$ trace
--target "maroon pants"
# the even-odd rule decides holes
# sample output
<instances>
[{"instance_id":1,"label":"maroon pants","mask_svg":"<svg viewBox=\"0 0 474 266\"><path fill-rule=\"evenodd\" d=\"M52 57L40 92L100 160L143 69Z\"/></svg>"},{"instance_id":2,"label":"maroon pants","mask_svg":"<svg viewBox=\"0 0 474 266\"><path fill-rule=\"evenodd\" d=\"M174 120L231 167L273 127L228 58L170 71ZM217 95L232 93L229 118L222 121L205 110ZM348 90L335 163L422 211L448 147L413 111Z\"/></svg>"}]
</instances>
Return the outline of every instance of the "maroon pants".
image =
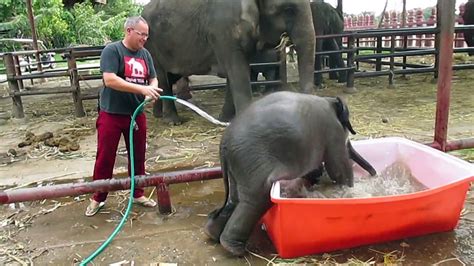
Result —
<instances>
[{"instance_id":1,"label":"maroon pants","mask_svg":"<svg viewBox=\"0 0 474 266\"><path fill-rule=\"evenodd\" d=\"M100 110L96 124L98 141L95 166L94 167L93 180L109 179L112 178L113 170L115 162L117 150L121 135L123 134L128 154L130 154L129 139L129 131L131 116L125 115L111 114ZM146 132L147 128L146 121L146 115L143 113L136 117L136 126L133 133L134 145L134 153L135 175L145 175L145 160L146 138ZM93 194L93 199L98 202L104 202L107 196L108 192L97 192ZM138 198L144 195L144 188L135 188L134 197ZM131 174L130 158L128 161L128 174Z\"/></svg>"}]
</instances>

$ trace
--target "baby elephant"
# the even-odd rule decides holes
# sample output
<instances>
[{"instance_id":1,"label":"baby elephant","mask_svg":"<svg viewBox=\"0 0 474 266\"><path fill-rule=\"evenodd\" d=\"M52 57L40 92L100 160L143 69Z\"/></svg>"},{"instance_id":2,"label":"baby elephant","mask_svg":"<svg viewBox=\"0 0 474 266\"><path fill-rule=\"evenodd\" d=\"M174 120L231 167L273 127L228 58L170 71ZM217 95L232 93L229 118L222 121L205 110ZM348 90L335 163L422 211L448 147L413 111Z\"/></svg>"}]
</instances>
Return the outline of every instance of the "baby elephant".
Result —
<instances>
[{"instance_id":1,"label":"baby elephant","mask_svg":"<svg viewBox=\"0 0 474 266\"><path fill-rule=\"evenodd\" d=\"M245 254L246 243L252 231L264 213L271 207L270 194L271 186L275 181L301 178L323 165L331 179L338 184L353 186L353 171L350 158L353 159L372 175L376 174L375 169L353 149L348 138L348 131L354 133L349 121L348 107L338 98L324 98L312 95L283 91L270 94L253 103L234 119L223 134L220 145L220 157L226 195L224 206L210 213L205 228L206 234L212 239L221 243L224 248L234 255L241 256Z\"/></svg>"}]
</instances>

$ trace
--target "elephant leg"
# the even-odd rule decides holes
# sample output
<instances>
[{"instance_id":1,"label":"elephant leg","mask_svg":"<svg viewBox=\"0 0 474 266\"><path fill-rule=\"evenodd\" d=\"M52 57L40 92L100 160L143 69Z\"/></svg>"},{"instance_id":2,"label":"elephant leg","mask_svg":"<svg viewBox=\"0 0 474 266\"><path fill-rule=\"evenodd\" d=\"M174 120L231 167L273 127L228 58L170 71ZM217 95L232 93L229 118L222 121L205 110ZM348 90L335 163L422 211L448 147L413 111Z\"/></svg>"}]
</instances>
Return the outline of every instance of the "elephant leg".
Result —
<instances>
[{"instance_id":1,"label":"elephant leg","mask_svg":"<svg viewBox=\"0 0 474 266\"><path fill-rule=\"evenodd\" d=\"M228 88L226 94L225 103L222 110L222 118L228 122L233 117L235 113L240 113L252 102L252 93L250 83L250 67L245 55L242 51L234 51L229 54L228 44L221 46L226 48L223 54L218 53L218 60L224 65L227 72Z\"/></svg>"},{"instance_id":2,"label":"elephant leg","mask_svg":"<svg viewBox=\"0 0 474 266\"><path fill-rule=\"evenodd\" d=\"M166 95L166 93L171 93L172 96L172 86L168 85L168 81L166 73L164 69L163 69L155 62L156 71L157 73L157 77L159 81L159 87L164 90L163 91L163 95ZM153 115L156 117L163 117L163 102L162 100L158 100L154 102L153 107Z\"/></svg>"},{"instance_id":3,"label":"elephant leg","mask_svg":"<svg viewBox=\"0 0 474 266\"><path fill-rule=\"evenodd\" d=\"M263 72L263 76L264 76L266 81L274 81L280 79L279 74L279 70L278 72L276 68L273 67L269 69L268 69ZM264 94L265 94L273 92L280 90L280 86L278 85L265 85Z\"/></svg>"},{"instance_id":4,"label":"elephant leg","mask_svg":"<svg viewBox=\"0 0 474 266\"><path fill-rule=\"evenodd\" d=\"M177 113L177 111L176 106L174 101L166 100L163 103L163 116L164 120L170 124L175 125L180 125L182 122ZM180 75L176 75L174 74L168 73L167 77L168 83L167 82L168 87L166 91L165 95L173 96L172 87L181 77ZM164 88L163 91L165 92Z\"/></svg>"},{"instance_id":5,"label":"elephant leg","mask_svg":"<svg viewBox=\"0 0 474 266\"><path fill-rule=\"evenodd\" d=\"M227 82L225 90L225 96L224 103L219 119L221 121L227 122L231 120L235 115L236 111L235 109L231 87L229 79L227 79Z\"/></svg>"},{"instance_id":6,"label":"elephant leg","mask_svg":"<svg viewBox=\"0 0 474 266\"><path fill-rule=\"evenodd\" d=\"M307 180L311 186L312 186L319 183L320 179L321 175L322 176L324 169L323 165L321 164L319 167L313 170L304 176L302 177Z\"/></svg>"},{"instance_id":7,"label":"elephant leg","mask_svg":"<svg viewBox=\"0 0 474 266\"><path fill-rule=\"evenodd\" d=\"M339 137L335 137L329 140L329 144L324 157L324 166L330 178L338 183L338 184L345 185L352 187L354 182L352 165L349 159L349 154L346 147L345 142L346 142L345 138Z\"/></svg>"},{"instance_id":8,"label":"elephant leg","mask_svg":"<svg viewBox=\"0 0 474 266\"><path fill-rule=\"evenodd\" d=\"M318 71L322 69L322 57L319 55L315 55L315 64L314 68L317 72ZM314 74L315 76L315 85L319 88L321 88L322 84L322 74L320 73ZM323 46L322 40L317 40L316 43L316 52L320 52L322 49L322 44Z\"/></svg>"},{"instance_id":9,"label":"elephant leg","mask_svg":"<svg viewBox=\"0 0 474 266\"><path fill-rule=\"evenodd\" d=\"M332 54L329 59L330 67L331 69L336 68L344 68L345 64L341 54ZM340 47L337 42L336 39L331 39L326 41L328 41L328 49L330 50L339 51ZM343 83L347 81L347 71L339 71L337 76L339 77L337 78L339 83ZM335 72L331 72L329 73L333 73Z\"/></svg>"},{"instance_id":10,"label":"elephant leg","mask_svg":"<svg viewBox=\"0 0 474 266\"><path fill-rule=\"evenodd\" d=\"M164 120L170 124L178 125L182 122L177 113L177 110L174 101L166 100L155 101L153 108L153 112L156 117L160 116L161 108L163 109L162 115ZM181 78L181 76L169 73L166 75L158 72L158 77L160 82L159 86L163 89L163 95L169 96L173 96L172 86L175 82Z\"/></svg>"},{"instance_id":11,"label":"elephant leg","mask_svg":"<svg viewBox=\"0 0 474 266\"><path fill-rule=\"evenodd\" d=\"M239 201L238 198L236 183L232 176L230 176L223 182L228 182L229 195L226 204L223 208L216 209L208 215L208 220L205 226L205 232L208 236L208 237L217 242L218 242L221 234L223 230L234 210Z\"/></svg>"},{"instance_id":12,"label":"elephant leg","mask_svg":"<svg viewBox=\"0 0 474 266\"><path fill-rule=\"evenodd\" d=\"M226 225L220 237L220 243L229 252L236 256L243 256L246 252L245 248L248 240L255 226L266 211L270 208L271 204L269 197L269 189L245 200L241 200L237 205Z\"/></svg>"},{"instance_id":13,"label":"elephant leg","mask_svg":"<svg viewBox=\"0 0 474 266\"><path fill-rule=\"evenodd\" d=\"M303 188L307 188L311 187L310 181L303 177L302 178L298 178L286 180L280 180L280 185L281 193L282 197L289 198L305 198L307 195L304 190Z\"/></svg>"}]
</instances>

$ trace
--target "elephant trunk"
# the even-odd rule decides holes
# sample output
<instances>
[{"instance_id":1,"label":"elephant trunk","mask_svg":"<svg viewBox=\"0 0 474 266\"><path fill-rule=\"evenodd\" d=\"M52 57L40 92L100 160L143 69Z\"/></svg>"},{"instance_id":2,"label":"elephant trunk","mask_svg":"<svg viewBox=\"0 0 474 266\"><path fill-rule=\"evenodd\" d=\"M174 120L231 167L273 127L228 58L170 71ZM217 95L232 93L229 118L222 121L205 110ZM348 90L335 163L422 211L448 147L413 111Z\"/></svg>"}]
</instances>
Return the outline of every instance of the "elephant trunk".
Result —
<instances>
[{"instance_id":1,"label":"elephant trunk","mask_svg":"<svg viewBox=\"0 0 474 266\"><path fill-rule=\"evenodd\" d=\"M315 44L315 35L311 11L308 3L308 7L301 10L301 12L295 19L292 26L288 31L288 34L295 47L297 53L298 59L299 83L301 92L310 93L313 91L314 83L314 66Z\"/></svg>"},{"instance_id":2,"label":"elephant trunk","mask_svg":"<svg viewBox=\"0 0 474 266\"><path fill-rule=\"evenodd\" d=\"M378 173L376 171L370 163L366 160L356 151L355 150L349 140L347 143L347 145L348 149L350 158L353 160L360 166L365 170L372 176L374 176Z\"/></svg>"}]
</instances>

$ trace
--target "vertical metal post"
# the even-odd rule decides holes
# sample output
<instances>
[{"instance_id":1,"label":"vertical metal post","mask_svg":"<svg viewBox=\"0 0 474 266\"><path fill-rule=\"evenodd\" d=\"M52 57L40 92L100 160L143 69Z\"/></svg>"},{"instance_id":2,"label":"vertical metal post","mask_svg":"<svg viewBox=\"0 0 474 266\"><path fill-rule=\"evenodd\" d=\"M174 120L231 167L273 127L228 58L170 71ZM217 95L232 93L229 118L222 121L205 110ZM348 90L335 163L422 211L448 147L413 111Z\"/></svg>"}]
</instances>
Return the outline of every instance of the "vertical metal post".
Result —
<instances>
[{"instance_id":1,"label":"vertical metal post","mask_svg":"<svg viewBox=\"0 0 474 266\"><path fill-rule=\"evenodd\" d=\"M356 91L355 87L354 86L354 71L355 73L354 64L354 47L355 39L354 35L349 35L347 41L348 39L348 45L347 43L348 48L347 59L347 67L352 68L347 71L347 82L346 87L344 91L348 93L352 93Z\"/></svg>"},{"instance_id":2,"label":"vertical metal post","mask_svg":"<svg viewBox=\"0 0 474 266\"><path fill-rule=\"evenodd\" d=\"M390 66L389 81L389 85L392 86L393 86L394 74L394 62L395 58L392 56L390 58ZM390 53L393 55L395 51L396 36L395 35L391 35L391 42Z\"/></svg>"},{"instance_id":3,"label":"vertical metal post","mask_svg":"<svg viewBox=\"0 0 474 266\"><path fill-rule=\"evenodd\" d=\"M11 53L5 53L3 57L4 57L4 61L6 69L7 77L8 82L10 90L10 95L12 99L13 103L13 107L12 111L14 119L15 118L24 118L24 112L21 98L19 95L15 95L15 93L20 92L17 80L14 79L16 75L15 74L15 66L13 56Z\"/></svg>"},{"instance_id":4,"label":"vertical metal post","mask_svg":"<svg viewBox=\"0 0 474 266\"><path fill-rule=\"evenodd\" d=\"M159 207L159 212L162 214L168 214L172 212L171 201L169 193L168 185L163 182L156 186L157 194L157 199Z\"/></svg>"},{"instance_id":5,"label":"vertical metal post","mask_svg":"<svg viewBox=\"0 0 474 266\"><path fill-rule=\"evenodd\" d=\"M438 0L438 8L439 14L438 18L439 34L439 44L440 48L439 53L438 77L437 86L437 97L436 116L434 140L435 144L443 151L446 151L449 114L449 113L452 72L453 41L455 12L455 0Z\"/></svg>"},{"instance_id":6,"label":"vertical metal post","mask_svg":"<svg viewBox=\"0 0 474 266\"><path fill-rule=\"evenodd\" d=\"M382 52L382 36L377 36L377 48L376 50L377 54L383 53ZM377 58L376 61L376 71L381 71L382 66L381 62L382 60L381 58Z\"/></svg>"},{"instance_id":7,"label":"vertical metal post","mask_svg":"<svg viewBox=\"0 0 474 266\"><path fill-rule=\"evenodd\" d=\"M67 56L68 65L68 69L70 77L71 88L72 92L73 100L75 108L75 113L76 117L84 117L85 113L82 102L82 97L80 89L79 78L75 56L73 52L73 50L69 50L68 57Z\"/></svg>"},{"instance_id":8,"label":"vertical metal post","mask_svg":"<svg viewBox=\"0 0 474 266\"><path fill-rule=\"evenodd\" d=\"M403 0L403 3L402 19L401 27L404 28L406 27L407 20L406 1L407 0ZM405 35L403 37L403 48L405 52L407 49L407 45L408 37L409 36ZM402 59L403 60L403 64L402 68L405 69L406 69L407 57L404 55ZM403 77L405 77L405 74L403 74Z\"/></svg>"}]
</instances>

